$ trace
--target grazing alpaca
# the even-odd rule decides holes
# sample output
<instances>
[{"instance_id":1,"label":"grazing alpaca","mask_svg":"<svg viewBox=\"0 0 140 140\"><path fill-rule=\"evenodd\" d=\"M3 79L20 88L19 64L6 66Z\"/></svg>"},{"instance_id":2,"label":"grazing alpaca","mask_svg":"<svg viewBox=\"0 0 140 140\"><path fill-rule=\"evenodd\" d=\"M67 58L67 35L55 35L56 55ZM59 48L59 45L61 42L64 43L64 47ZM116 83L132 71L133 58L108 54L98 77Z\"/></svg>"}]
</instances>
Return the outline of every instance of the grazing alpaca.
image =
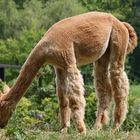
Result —
<instances>
[{"instance_id":1,"label":"grazing alpaca","mask_svg":"<svg viewBox=\"0 0 140 140\"><path fill-rule=\"evenodd\" d=\"M113 97L116 104L114 115L114 129L118 129L124 120L126 116L127 110L127 104L128 90L129 88L127 76L124 70L124 64L126 55L130 52L136 47L137 43L137 37L135 32L133 28L129 24L120 21L110 14L98 12L91 12L89 13L83 14L65 19L53 25L34 48L23 66L19 75L15 83L8 93L3 94L0 98L0 126L3 127L6 125L12 113L15 109L17 104L26 91L38 71L43 64L49 64L54 66L56 74L57 93L59 100L60 110L62 127L62 131L67 131L68 127L70 127L70 117L72 112L76 128L81 132L85 132L86 130L84 120L85 104L83 82L82 77L79 70L78 71L77 65L85 65L94 62L95 70L94 74L95 78L95 83L98 100L98 106L97 117L95 127L99 129L108 121L107 109Z\"/></svg>"}]
</instances>

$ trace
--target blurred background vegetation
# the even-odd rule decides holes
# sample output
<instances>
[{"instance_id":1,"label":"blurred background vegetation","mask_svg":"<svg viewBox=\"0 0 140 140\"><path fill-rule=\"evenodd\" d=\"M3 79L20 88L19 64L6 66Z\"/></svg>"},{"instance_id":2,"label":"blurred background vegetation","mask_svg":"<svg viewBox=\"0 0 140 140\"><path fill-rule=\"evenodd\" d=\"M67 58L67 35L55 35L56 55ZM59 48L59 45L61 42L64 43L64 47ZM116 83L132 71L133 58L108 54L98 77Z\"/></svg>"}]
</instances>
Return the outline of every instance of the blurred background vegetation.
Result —
<instances>
[{"instance_id":1,"label":"blurred background vegetation","mask_svg":"<svg viewBox=\"0 0 140 140\"><path fill-rule=\"evenodd\" d=\"M90 11L102 11L111 13L121 20L128 22L133 25L136 31L138 36L140 36L140 0L0 0L0 63L7 64L21 65L22 66L30 52L35 45L41 38L46 31L55 23L60 20L67 17ZM58 105L55 93L55 84L54 79L55 75L52 66L43 66L30 87L25 96L21 101L7 128L5 129L5 133L13 138L17 139L21 139L29 137L29 133L31 133L31 139L35 138L34 130L37 131L37 128L43 130L57 130L60 128L58 118ZM140 43L138 43L138 47L134 50L133 54L131 54L127 57L126 64L126 70L130 80L131 85L130 96L129 104L130 104L128 116L122 128L123 130L127 130L138 129L139 131L140 125L140 101L138 98L138 91L140 91ZM86 121L90 129L93 124L95 120L96 103L96 99L95 94L91 94L94 90L92 76L92 63L91 65L85 66L81 68L83 76L85 81L86 95L87 104L86 115ZM6 69L6 82L10 85L12 85L19 73L19 69ZM41 78L42 82L41 87L39 84L39 80L37 80ZM1 88L3 84L0 84Z\"/></svg>"}]
</instances>

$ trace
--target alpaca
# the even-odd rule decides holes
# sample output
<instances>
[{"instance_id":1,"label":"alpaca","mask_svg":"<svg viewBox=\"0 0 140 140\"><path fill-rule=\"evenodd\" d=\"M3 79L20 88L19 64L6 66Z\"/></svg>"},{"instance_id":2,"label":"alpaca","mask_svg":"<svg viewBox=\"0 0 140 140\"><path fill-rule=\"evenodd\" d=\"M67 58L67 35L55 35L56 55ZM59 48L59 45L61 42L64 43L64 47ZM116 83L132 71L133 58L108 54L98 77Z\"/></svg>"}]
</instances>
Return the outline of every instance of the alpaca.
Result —
<instances>
[{"instance_id":1,"label":"alpaca","mask_svg":"<svg viewBox=\"0 0 140 140\"><path fill-rule=\"evenodd\" d=\"M95 128L101 129L103 125L107 123L109 119L107 109L111 102L114 97L115 102L114 121L113 128L118 130L125 119L127 111L127 102L129 86L128 79L126 74L124 70L124 66L125 58L127 54L133 51L137 44L137 37L135 32L132 26L126 22L122 22L110 14L106 13L98 12L91 12L83 14L67 18L60 21L52 26L42 38L32 51L24 64L16 81L12 87L9 92L1 95L0 100L0 127L4 127L8 122L8 121L16 107L17 104L28 88L36 74L43 64L53 65L55 69L56 77L56 83L57 93L59 101L61 121L62 127L61 131L66 133L70 125L70 117L72 112L75 125L79 132L86 133L86 127L84 122L85 102L84 95L83 80L79 70L77 66L86 65L92 63L94 64L94 72L96 92L98 100L97 118L96 119Z\"/></svg>"}]
</instances>

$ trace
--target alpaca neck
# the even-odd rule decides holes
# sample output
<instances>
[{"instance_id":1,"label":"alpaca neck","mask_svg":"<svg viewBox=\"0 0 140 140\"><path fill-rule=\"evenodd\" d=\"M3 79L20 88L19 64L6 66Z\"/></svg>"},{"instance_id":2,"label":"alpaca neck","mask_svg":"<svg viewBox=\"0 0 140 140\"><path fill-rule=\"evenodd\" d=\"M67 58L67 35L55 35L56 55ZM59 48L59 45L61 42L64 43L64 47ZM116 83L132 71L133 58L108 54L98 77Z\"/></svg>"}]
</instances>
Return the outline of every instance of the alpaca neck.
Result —
<instances>
[{"instance_id":1,"label":"alpaca neck","mask_svg":"<svg viewBox=\"0 0 140 140\"><path fill-rule=\"evenodd\" d=\"M13 101L17 104L28 88L38 71L45 62L44 54L42 53L41 48L35 47L34 49L28 58L23 66L19 75L15 83L9 92L3 96L3 100L8 101L14 102Z\"/></svg>"}]
</instances>

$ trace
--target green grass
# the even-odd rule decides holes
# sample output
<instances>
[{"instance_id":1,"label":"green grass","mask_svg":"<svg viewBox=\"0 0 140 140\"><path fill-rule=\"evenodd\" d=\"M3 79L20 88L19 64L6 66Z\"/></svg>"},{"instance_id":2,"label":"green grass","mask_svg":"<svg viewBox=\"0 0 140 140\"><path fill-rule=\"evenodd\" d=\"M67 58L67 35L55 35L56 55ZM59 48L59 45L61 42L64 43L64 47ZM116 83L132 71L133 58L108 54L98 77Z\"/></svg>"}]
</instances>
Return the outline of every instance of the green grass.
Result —
<instances>
[{"instance_id":1,"label":"green grass","mask_svg":"<svg viewBox=\"0 0 140 140\"><path fill-rule=\"evenodd\" d=\"M86 135L84 134L78 134L77 132L73 132L70 134L62 134L54 132L42 133L37 136L37 139L40 140L59 140L57 139L62 140L112 140L116 139L117 140L122 139L126 140L131 139L138 140L140 137L139 133L137 132L118 132L115 134L113 134L111 130L105 131L97 131L93 129L94 130L88 130ZM135 139L134 138L134 137L135 135Z\"/></svg>"},{"instance_id":2,"label":"green grass","mask_svg":"<svg viewBox=\"0 0 140 140\"><path fill-rule=\"evenodd\" d=\"M12 137L6 136L6 132L5 130L1 130L0 133L0 139L3 140L36 140L140 140L140 132L139 134L138 130L133 131L135 130L129 132L119 131L115 133L113 133L111 129L97 131L93 129L88 129L86 134L80 134L76 132L78 131L74 131L74 128L72 131L67 134L63 134L59 132L50 131L38 130L29 130L24 132L28 134L23 136L20 133L16 132L14 137Z\"/></svg>"}]
</instances>

